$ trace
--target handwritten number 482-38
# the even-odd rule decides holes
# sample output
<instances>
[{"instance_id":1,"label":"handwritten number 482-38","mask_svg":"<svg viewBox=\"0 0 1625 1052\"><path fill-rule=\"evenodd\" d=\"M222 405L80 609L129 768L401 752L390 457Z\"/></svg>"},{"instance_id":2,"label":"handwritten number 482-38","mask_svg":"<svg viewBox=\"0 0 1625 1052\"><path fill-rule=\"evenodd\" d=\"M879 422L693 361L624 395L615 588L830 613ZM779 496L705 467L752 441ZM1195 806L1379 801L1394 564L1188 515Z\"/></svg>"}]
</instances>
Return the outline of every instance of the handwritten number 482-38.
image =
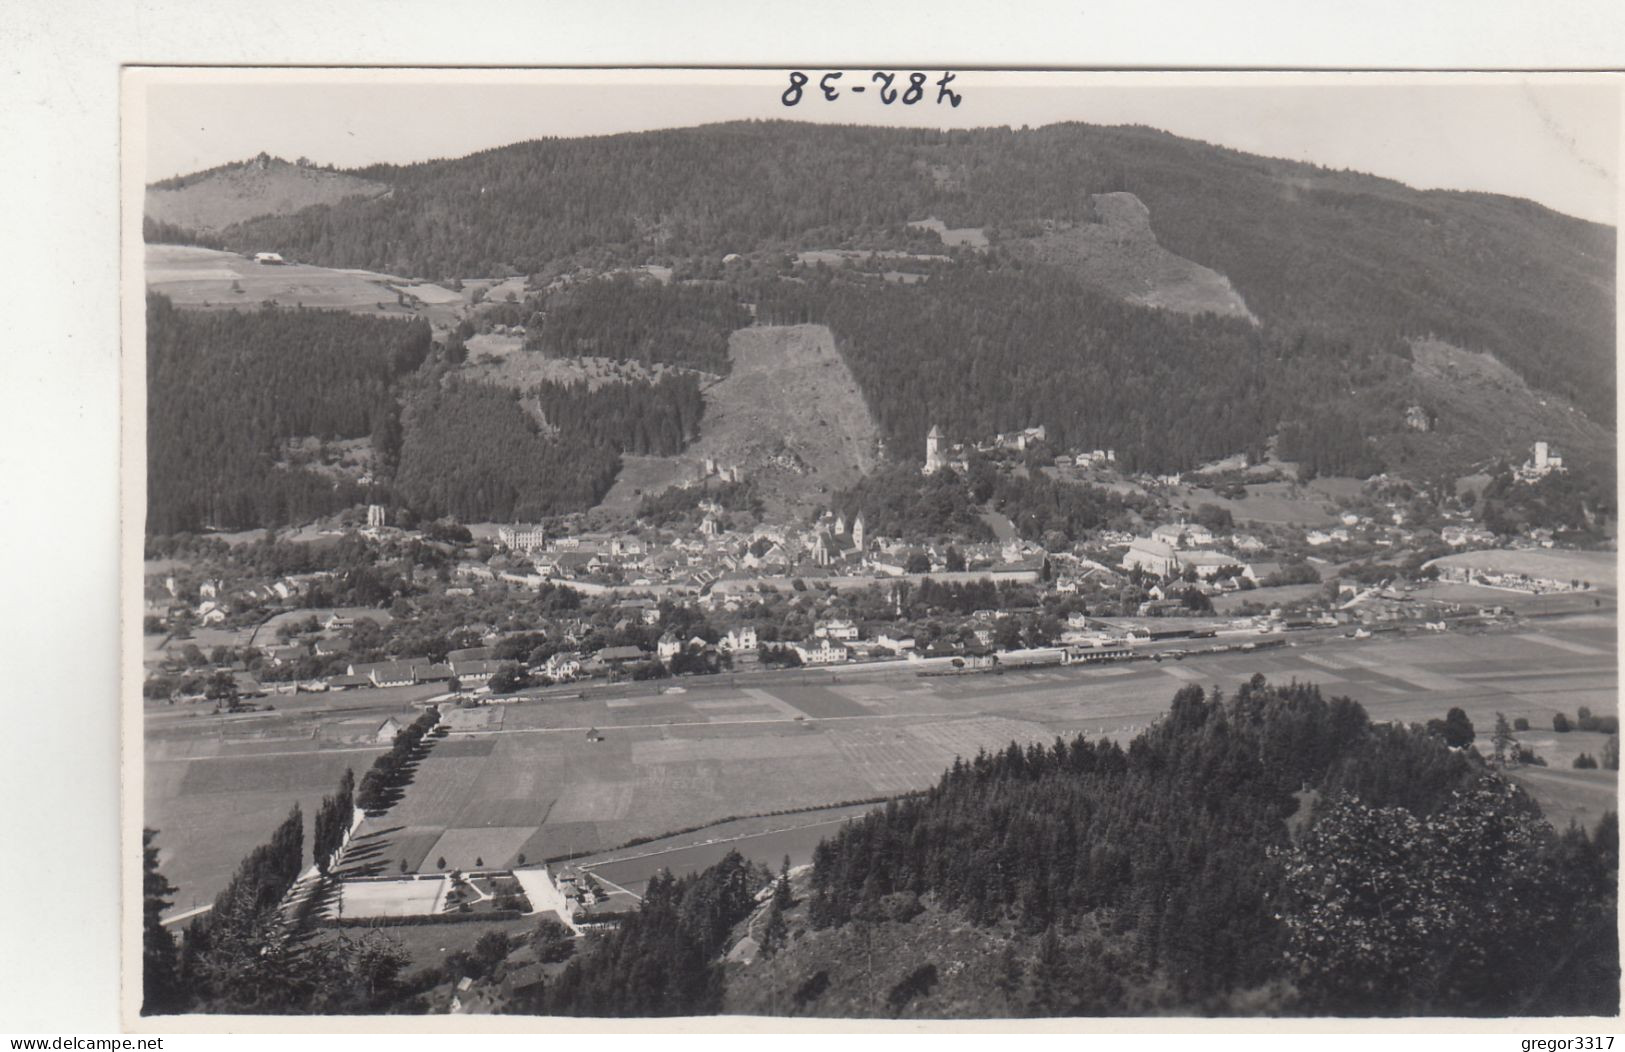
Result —
<instances>
[{"instance_id":1,"label":"handwritten number 482-38","mask_svg":"<svg viewBox=\"0 0 1625 1052\"><path fill-rule=\"evenodd\" d=\"M876 71L871 75L871 83L880 85L878 94L882 103L888 105L900 101L905 105L912 105L921 101L926 93L927 73L915 72L909 74L906 87L900 89L895 86L897 73ZM789 86L781 95L782 104L787 107L797 106L802 100L810 77L802 71L790 71ZM955 73L945 71L935 82L937 104L947 103L952 107L959 107L963 97L948 86L955 80ZM819 79L818 88L825 100L832 102L840 97L841 91L837 83L844 75L840 72L827 72ZM846 89L854 94L866 91L866 86L859 84Z\"/></svg>"}]
</instances>

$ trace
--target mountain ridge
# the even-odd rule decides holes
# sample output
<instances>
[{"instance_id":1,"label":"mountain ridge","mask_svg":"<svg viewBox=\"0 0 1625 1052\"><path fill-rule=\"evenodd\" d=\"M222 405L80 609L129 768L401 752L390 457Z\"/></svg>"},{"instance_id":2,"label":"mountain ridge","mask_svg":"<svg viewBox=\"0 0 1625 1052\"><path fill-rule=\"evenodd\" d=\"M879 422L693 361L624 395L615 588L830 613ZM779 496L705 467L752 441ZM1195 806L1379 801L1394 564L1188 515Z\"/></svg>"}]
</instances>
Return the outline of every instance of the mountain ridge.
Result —
<instances>
[{"instance_id":1,"label":"mountain ridge","mask_svg":"<svg viewBox=\"0 0 1625 1052\"><path fill-rule=\"evenodd\" d=\"M639 265L653 260L701 259L757 250L827 247L877 237L929 239L935 235L905 225L934 216L950 227L986 227L994 255L1006 251L1020 224L1036 221L1092 222L1090 195L1131 192L1150 209L1150 226L1161 248L1223 276L1262 323L1288 331L1334 331L1365 340L1436 336L1472 350L1489 350L1532 384L1570 398L1601 424L1613 425L1614 228L1564 215L1532 202L1478 192L1412 189L1392 179L1247 154L1143 127L1104 128L1073 123L1026 130L942 131L735 121L693 128L511 144L456 159L360 168L346 174L392 187L387 196L318 204L290 214L239 222L219 234L236 251L270 250L313 262L434 278L493 273L540 273L570 260L583 265Z\"/></svg>"}]
</instances>

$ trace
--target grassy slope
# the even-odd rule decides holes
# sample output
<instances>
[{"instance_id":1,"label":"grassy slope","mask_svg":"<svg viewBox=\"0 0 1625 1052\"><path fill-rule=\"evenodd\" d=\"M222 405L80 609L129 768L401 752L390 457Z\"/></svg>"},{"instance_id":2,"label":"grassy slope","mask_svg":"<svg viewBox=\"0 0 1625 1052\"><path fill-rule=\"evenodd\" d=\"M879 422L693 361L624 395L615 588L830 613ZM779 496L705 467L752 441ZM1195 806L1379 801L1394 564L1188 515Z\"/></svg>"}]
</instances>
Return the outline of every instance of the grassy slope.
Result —
<instances>
[{"instance_id":1,"label":"grassy slope","mask_svg":"<svg viewBox=\"0 0 1625 1052\"><path fill-rule=\"evenodd\" d=\"M1387 462L1407 477L1434 478L1447 467L1485 466L1502 457L1517 465L1530 457L1530 445L1539 438L1551 442L1574 467L1602 467L1611 472L1615 442L1614 435L1558 395L1532 390L1522 377L1490 355L1471 352L1442 341L1429 339L1413 341L1413 379L1416 401L1436 413L1435 429L1427 433L1405 432L1382 439L1381 452Z\"/></svg>"},{"instance_id":2,"label":"grassy slope","mask_svg":"<svg viewBox=\"0 0 1625 1052\"><path fill-rule=\"evenodd\" d=\"M341 172L301 167L274 158L262 165L254 162L226 166L186 178L181 186L170 188L168 184L147 188L144 213L152 218L197 231L214 231L261 216L290 214L314 205L335 204L350 196L374 197L388 190L388 186Z\"/></svg>"},{"instance_id":3,"label":"grassy slope","mask_svg":"<svg viewBox=\"0 0 1625 1052\"><path fill-rule=\"evenodd\" d=\"M1170 252L1159 245L1150 224L1149 211L1139 199L1128 193L1093 195L1099 221L1046 232L1038 237L1008 241L1008 248L1022 256L1068 268L1089 283L1133 303L1193 314L1209 312L1221 315L1252 318L1251 312L1223 275Z\"/></svg>"}]
</instances>

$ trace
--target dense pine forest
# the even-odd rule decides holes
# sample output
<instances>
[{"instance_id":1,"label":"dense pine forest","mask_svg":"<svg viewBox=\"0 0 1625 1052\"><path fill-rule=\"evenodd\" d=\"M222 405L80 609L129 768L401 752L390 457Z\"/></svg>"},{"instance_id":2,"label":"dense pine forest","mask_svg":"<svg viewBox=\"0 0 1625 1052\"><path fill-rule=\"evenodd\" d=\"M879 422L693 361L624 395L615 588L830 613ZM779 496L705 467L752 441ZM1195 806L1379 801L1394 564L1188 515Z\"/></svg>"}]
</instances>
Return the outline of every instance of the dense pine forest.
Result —
<instances>
[{"instance_id":1,"label":"dense pine forest","mask_svg":"<svg viewBox=\"0 0 1625 1052\"><path fill-rule=\"evenodd\" d=\"M463 521L497 520L526 521L591 507L609 490L620 467L615 449L569 433L548 437L518 402L518 393L484 385L455 383L422 389L408 402L402 416L404 434L395 485L400 499L420 514L430 517L450 516Z\"/></svg>"},{"instance_id":2,"label":"dense pine forest","mask_svg":"<svg viewBox=\"0 0 1625 1052\"><path fill-rule=\"evenodd\" d=\"M359 438L390 431L396 413L394 384L422 364L432 344L427 323L378 319L341 312L268 308L256 311L197 312L177 310L167 298L149 294L147 313L148 534L195 530L205 525L235 528L303 520L349 507L364 497L359 487L279 465L281 444L290 437Z\"/></svg>"},{"instance_id":3,"label":"dense pine forest","mask_svg":"<svg viewBox=\"0 0 1625 1052\"><path fill-rule=\"evenodd\" d=\"M567 256L584 265L638 265L651 259L714 256L774 245L814 247L843 244L930 215L954 226L992 226L995 238L1031 220L1091 221L1090 194L1128 190L1149 205L1152 227L1164 248L1224 274L1267 328L1341 335L1371 345L1427 334L1495 354L1536 386L1558 392L1610 427L1614 412L1612 228L1556 214L1530 202L1484 194L1413 190L1390 180L1243 154L1140 127L1101 128L1078 124L943 132L765 122L517 144L455 160L377 166L352 173L394 187L391 195L254 220L224 231L225 243L240 252L269 246L315 262L436 278L496 273L538 273Z\"/></svg>"},{"instance_id":4,"label":"dense pine forest","mask_svg":"<svg viewBox=\"0 0 1625 1052\"><path fill-rule=\"evenodd\" d=\"M620 276L588 282L545 297L546 323L539 334L527 338L527 347L565 356L601 355L650 363L663 362L725 375L731 367L727 349L729 333L750 324L751 316L728 288L697 285L666 285Z\"/></svg>"},{"instance_id":5,"label":"dense pine forest","mask_svg":"<svg viewBox=\"0 0 1625 1052\"><path fill-rule=\"evenodd\" d=\"M620 381L592 387L585 383L542 382L528 392L540 408L549 426L582 438L595 446L612 448L623 453L654 455L675 455L698 436L704 405L698 378L694 373L667 374L655 381Z\"/></svg>"}]
</instances>

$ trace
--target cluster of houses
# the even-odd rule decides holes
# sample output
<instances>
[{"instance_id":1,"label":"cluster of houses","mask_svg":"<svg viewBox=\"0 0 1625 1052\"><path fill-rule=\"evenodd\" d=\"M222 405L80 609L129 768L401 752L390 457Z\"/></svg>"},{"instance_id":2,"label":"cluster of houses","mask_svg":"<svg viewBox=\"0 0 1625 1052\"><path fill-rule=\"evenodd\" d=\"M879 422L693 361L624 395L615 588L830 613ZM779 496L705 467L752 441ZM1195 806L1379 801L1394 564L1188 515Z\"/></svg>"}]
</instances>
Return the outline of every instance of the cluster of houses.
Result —
<instances>
[{"instance_id":1,"label":"cluster of houses","mask_svg":"<svg viewBox=\"0 0 1625 1052\"><path fill-rule=\"evenodd\" d=\"M284 576L268 581L245 584L231 590L231 597L245 603L254 604L293 600L306 594L315 582L333 577L330 570ZM183 611L190 613L200 625L209 626L224 622L232 610L226 584L217 577L200 581L196 588L197 603L172 602L163 609L163 614L172 618ZM171 600L183 600L183 589L172 574L164 577L163 586ZM155 610L154 604L148 603L148 610Z\"/></svg>"},{"instance_id":2,"label":"cluster of houses","mask_svg":"<svg viewBox=\"0 0 1625 1052\"><path fill-rule=\"evenodd\" d=\"M725 591L750 590L763 580L858 575L887 578L911 573L950 573L947 545L916 546L871 534L860 512L850 521L839 511L826 511L809 525L760 524L748 530L733 530L724 525L724 510L709 501L698 505L703 516L696 531L685 533L664 531L653 537L606 533L563 534L550 537L539 527L514 525L499 527L497 539L507 554L488 563L469 560L458 564L452 573L463 585L498 582L539 589L549 582L567 584L587 595L646 590L700 594L719 588ZM1037 581L1044 554L1039 546L1018 541L1004 544L967 544L958 548L969 570L996 580Z\"/></svg>"},{"instance_id":3,"label":"cluster of houses","mask_svg":"<svg viewBox=\"0 0 1625 1052\"><path fill-rule=\"evenodd\" d=\"M1046 441L1048 435L1044 425L995 434L992 438L976 442L973 447L963 443L945 443L945 436L940 426L933 425L926 436L926 454L922 472L928 476L949 468L963 472L966 468L971 447L984 454L1002 451L1024 452L1031 447ZM1092 450L1063 458L1069 466L1075 462L1078 467L1115 465L1115 450Z\"/></svg>"}]
</instances>

